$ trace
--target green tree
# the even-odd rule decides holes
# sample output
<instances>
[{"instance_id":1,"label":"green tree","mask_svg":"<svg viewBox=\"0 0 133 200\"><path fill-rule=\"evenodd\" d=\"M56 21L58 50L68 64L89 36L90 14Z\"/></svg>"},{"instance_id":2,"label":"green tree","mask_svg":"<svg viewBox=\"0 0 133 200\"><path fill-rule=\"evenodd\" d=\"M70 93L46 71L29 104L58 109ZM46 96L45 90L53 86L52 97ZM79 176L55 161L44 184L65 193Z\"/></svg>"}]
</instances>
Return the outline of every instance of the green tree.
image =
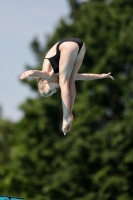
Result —
<instances>
[{"instance_id":1,"label":"green tree","mask_svg":"<svg viewBox=\"0 0 133 200\"><path fill-rule=\"evenodd\" d=\"M5 191L5 195L7 193L6 188L7 187L9 178L8 177L10 169L11 160L12 154L15 144L15 136L16 138L15 131L15 123L14 125L11 121L4 119L3 120L2 112L2 108L0 108L0 194L4 193Z\"/></svg>"}]
</instances>

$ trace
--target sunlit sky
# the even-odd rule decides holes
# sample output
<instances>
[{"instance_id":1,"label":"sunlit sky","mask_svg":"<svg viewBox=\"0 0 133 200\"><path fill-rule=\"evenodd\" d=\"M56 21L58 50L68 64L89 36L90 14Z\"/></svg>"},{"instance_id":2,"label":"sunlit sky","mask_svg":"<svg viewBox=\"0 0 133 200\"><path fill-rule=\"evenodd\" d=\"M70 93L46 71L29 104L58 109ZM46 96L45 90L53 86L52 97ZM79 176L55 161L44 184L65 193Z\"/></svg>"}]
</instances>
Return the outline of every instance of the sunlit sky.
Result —
<instances>
[{"instance_id":1,"label":"sunlit sky","mask_svg":"<svg viewBox=\"0 0 133 200\"><path fill-rule=\"evenodd\" d=\"M57 25L60 18L63 17L67 17L69 14L69 6L67 0L49 0L51 1L45 0L14 0L10 1L8 0L0 1L0 63L0 107L2 107L2 117L13 121L17 121L22 118L22 113L19 109L19 105L25 101L29 97L34 97L35 95L30 89L27 85L23 84L19 80L20 75L25 69L26 64L33 65L35 64L35 59L33 54L30 48L30 44L36 36L44 45L45 40L45 36L52 33Z\"/></svg>"}]
</instances>

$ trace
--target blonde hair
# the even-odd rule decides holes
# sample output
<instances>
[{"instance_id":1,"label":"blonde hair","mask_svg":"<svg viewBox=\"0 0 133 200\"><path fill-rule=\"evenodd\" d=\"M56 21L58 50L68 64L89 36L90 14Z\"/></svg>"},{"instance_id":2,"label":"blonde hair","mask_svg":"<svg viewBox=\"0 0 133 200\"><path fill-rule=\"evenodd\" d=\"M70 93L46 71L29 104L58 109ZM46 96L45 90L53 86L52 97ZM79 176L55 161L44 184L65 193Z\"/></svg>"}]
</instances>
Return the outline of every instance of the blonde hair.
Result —
<instances>
[{"instance_id":1,"label":"blonde hair","mask_svg":"<svg viewBox=\"0 0 133 200\"><path fill-rule=\"evenodd\" d=\"M46 93L46 85L44 83L45 80L39 77L35 77L35 78L37 82L38 87L38 91L42 96L47 97L44 95L48 93L48 90Z\"/></svg>"}]
</instances>

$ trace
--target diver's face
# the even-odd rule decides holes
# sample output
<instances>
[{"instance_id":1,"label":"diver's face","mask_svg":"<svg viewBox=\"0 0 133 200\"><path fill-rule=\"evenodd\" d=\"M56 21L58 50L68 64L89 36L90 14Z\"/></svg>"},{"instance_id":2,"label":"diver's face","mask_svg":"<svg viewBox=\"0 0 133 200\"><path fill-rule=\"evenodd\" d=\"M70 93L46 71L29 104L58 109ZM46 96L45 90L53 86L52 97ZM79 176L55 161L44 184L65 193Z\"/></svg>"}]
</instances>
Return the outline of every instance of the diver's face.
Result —
<instances>
[{"instance_id":1,"label":"diver's face","mask_svg":"<svg viewBox=\"0 0 133 200\"><path fill-rule=\"evenodd\" d=\"M48 91L49 92L44 95L48 97L51 96L55 93L56 93L59 87L59 84L56 82L47 82L46 85Z\"/></svg>"}]
</instances>

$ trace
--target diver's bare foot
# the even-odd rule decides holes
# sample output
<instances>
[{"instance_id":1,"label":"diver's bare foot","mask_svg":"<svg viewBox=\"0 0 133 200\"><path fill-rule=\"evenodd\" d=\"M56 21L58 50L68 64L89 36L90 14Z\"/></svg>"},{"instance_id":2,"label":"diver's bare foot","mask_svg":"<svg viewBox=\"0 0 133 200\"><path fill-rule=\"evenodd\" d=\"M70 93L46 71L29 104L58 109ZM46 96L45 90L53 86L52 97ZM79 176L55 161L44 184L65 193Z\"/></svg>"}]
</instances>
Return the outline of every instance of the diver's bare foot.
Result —
<instances>
[{"instance_id":1,"label":"diver's bare foot","mask_svg":"<svg viewBox=\"0 0 133 200\"><path fill-rule=\"evenodd\" d=\"M69 116L68 118L64 119L63 118L62 130L64 134L65 136L66 134L70 129L73 121L73 118Z\"/></svg>"}]
</instances>

